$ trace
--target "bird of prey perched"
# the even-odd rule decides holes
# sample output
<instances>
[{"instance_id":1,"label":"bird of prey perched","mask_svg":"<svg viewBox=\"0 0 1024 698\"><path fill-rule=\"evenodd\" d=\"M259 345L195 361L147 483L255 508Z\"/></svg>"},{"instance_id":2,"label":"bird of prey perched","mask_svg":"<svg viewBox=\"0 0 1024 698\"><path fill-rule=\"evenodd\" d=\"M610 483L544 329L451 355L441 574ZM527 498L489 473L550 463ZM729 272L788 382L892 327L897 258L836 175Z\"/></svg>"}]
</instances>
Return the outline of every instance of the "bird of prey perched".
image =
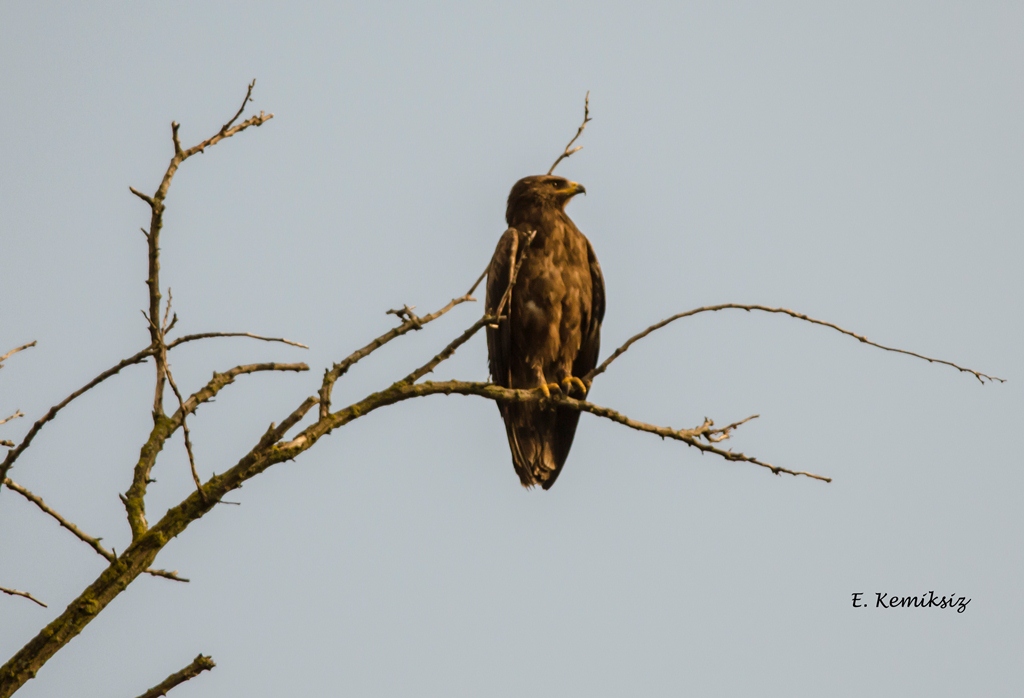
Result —
<instances>
[{"instance_id":1,"label":"bird of prey perched","mask_svg":"<svg viewBox=\"0 0 1024 698\"><path fill-rule=\"evenodd\" d=\"M605 309L604 279L592 246L567 215L564 207L574 195L585 192L584 186L553 175L525 177L512 186L505 215L509 228L500 239L487 272L486 305L489 314L499 314L503 319L487 330L490 373L495 384L512 389L535 389L547 396L555 390L583 399L590 389L581 379L595 367L599 351L600 329ZM497 403L505 425L515 470L525 488L539 484L545 491L553 485L569 453L579 418L579 411L535 401L526 403ZM519 272L509 293L509 283L520 259Z\"/></svg>"}]
</instances>

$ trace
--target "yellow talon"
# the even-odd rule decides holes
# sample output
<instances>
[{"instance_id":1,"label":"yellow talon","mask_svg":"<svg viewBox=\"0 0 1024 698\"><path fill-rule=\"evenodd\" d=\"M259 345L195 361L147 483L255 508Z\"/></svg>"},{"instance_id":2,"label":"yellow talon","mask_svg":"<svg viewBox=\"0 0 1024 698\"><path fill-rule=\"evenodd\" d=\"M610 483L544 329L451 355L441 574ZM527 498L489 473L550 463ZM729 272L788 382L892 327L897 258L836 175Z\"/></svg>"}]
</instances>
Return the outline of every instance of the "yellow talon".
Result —
<instances>
[{"instance_id":1,"label":"yellow talon","mask_svg":"<svg viewBox=\"0 0 1024 698\"><path fill-rule=\"evenodd\" d=\"M565 394L571 396L573 387L577 387L579 389L581 396L585 396L587 392L587 388L584 382L580 378L573 376L569 376L562 380L562 389Z\"/></svg>"},{"instance_id":2,"label":"yellow talon","mask_svg":"<svg viewBox=\"0 0 1024 698\"><path fill-rule=\"evenodd\" d=\"M542 392L545 398L551 398L552 391L561 392L562 388L557 383L551 382L553 383L541 383L537 389Z\"/></svg>"}]
</instances>

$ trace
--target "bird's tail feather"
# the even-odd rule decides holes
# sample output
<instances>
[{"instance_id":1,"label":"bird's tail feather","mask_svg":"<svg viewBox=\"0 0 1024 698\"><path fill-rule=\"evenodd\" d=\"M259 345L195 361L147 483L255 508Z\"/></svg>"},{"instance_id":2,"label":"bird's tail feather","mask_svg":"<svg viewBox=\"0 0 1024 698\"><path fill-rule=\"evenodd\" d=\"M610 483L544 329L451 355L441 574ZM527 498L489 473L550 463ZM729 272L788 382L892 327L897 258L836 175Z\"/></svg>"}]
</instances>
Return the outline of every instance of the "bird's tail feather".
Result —
<instances>
[{"instance_id":1,"label":"bird's tail feather","mask_svg":"<svg viewBox=\"0 0 1024 698\"><path fill-rule=\"evenodd\" d=\"M579 416L578 411L561 408L547 408L532 404L523 405L506 404L500 406L505 425L515 470L525 488L539 485L546 490L554 484L566 460L574 435Z\"/></svg>"}]
</instances>

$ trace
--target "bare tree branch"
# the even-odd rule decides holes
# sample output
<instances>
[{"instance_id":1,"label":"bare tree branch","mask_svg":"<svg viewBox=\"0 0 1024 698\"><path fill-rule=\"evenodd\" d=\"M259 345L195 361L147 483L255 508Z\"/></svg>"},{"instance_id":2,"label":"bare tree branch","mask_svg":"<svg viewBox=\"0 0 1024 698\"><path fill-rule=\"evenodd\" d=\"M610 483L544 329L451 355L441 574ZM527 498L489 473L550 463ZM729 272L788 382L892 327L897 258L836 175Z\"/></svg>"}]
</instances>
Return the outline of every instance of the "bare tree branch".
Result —
<instances>
[{"instance_id":1,"label":"bare tree branch","mask_svg":"<svg viewBox=\"0 0 1024 698\"><path fill-rule=\"evenodd\" d=\"M283 338L276 338L268 337L246 332L208 332L183 336L171 341L167 345L168 349L172 349L181 344L198 340L210 338L235 337L245 337L270 342L277 342L305 349L309 348L307 345Z\"/></svg>"},{"instance_id":2,"label":"bare tree branch","mask_svg":"<svg viewBox=\"0 0 1024 698\"><path fill-rule=\"evenodd\" d=\"M750 456L721 449L711 445L729 438L731 431L757 416L752 416L723 428L715 429L711 419L695 429L675 429L640 422L609 408L555 393L547 399L534 390L508 389L488 383L457 381L410 383L403 379L382 391L369 395L361 401L330 415L328 420L311 425L293 439L278 446L279 452L293 458L310 447L325 434L376 409L409 399L437 394L475 395L499 402L511 402L516 403L544 401L595 415L637 430L681 441L703 452L713 453L731 461L748 462L769 469L775 474L800 475L828 482L830 478L812 473L779 467Z\"/></svg>"},{"instance_id":3,"label":"bare tree branch","mask_svg":"<svg viewBox=\"0 0 1024 698\"><path fill-rule=\"evenodd\" d=\"M14 463L29 446L40 430L70 403L107 379L117 374L123 369L132 365L145 362L153 353L152 347L148 347L119 362L100 374L60 402L50 408L45 415L35 422L21 442L16 445L9 441L0 441L0 445L15 449L8 453L0 465L0 481L4 478ZM203 333L180 337L167 345L168 349L189 342L214 337L245 337L272 342L279 342L303 348L309 348L305 345L282 338L270 338L250 333ZM35 341L8 353L7 357L25 348L35 346Z\"/></svg>"},{"instance_id":4,"label":"bare tree branch","mask_svg":"<svg viewBox=\"0 0 1024 698\"><path fill-rule=\"evenodd\" d=\"M168 291L168 298L163 320L158 335L159 344L158 349L160 360L164 368L167 380L177 400L182 415L181 426L186 450L189 461L192 476L197 490L202 494L201 483L197 472L187 417L184 413L184 401L175 381L172 373L167 355L168 349L165 338L168 330L177 320L176 313L171 321L172 294L169 286ZM180 145L177 140L177 130L175 127L174 134L176 151L180 153Z\"/></svg>"},{"instance_id":5,"label":"bare tree branch","mask_svg":"<svg viewBox=\"0 0 1024 698\"><path fill-rule=\"evenodd\" d=\"M0 587L0 592L10 595L22 597L30 600L42 607L46 608L48 605L37 599L30 593L14 589L4 587Z\"/></svg>"},{"instance_id":6,"label":"bare tree branch","mask_svg":"<svg viewBox=\"0 0 1024 698\"><path fill-rule=\"evenodd\" d=\"M587 124L592 120L589 114L589 90L585 97L585 109L584 118L576 133L566 146L563 153L556 159L546 174L551 175L557 166L565 159L582 149L583 145L572 148L573 144L582 134Z\"/></svg>"},{"instance_id":7,"label":"bare tree branch","mask_svg":"<svg viewBox=\"0 0 1024 698\"><path fill-rule=\"evenodd\" d=\"M177 686L199 675L204 671L211 670L216 666L211 657L200 654L185 668L169 676L163 681L139 696L139 698L159 698L166 695L171 690Z\"/></svg>"},{"instance_id":8,"label":"bare tree branch","mask_svg":"<svg viewBox=\"0 0 1024 698\"><path fill-rule=\"evenodd\" d=\"M172 122L172 137L174 152L157 190L153 196L148 196L130 187L131 191L151 207L151 219L147 238L149 271L146 283L149 291L149 310L145 314L149 322L150 340L149 353L154 356L156 364L153 410L154 426L135 467L132 485L123 499L134 539L138 538L145 530L144 500L150 472L157 456L166 440L179 426L183 425L189 411L181 400L175 385L172 389L179 398L179 408L174 418L167 419L163 404L164 386L168 379L167 358L167 346L164 335L166 327L159 324L161 297L159 277L160 234L163 224L164 203L173 178L181 164L190 157L252 126L260 126L274 116L262 113L233 126L250 100L255 81L248 86L246 95L238 112L213 136L186 150L181 149L178 122ZM194 472L190 440L186 436L186 445ZM217 373L207 388L217 381ZM210 397L226 383L211 392Z\"/></svg>"},{"instance_id":9,"label":"bare tree branch","mask_svg":"<svg viewBox=\"0 0 1024 698\"><path fill-rule=\"evenodd\" d=\"M304 363L276 363L272 362L237 366L222 373L214 372L213 376L206 386L192 394L171 417L163 416L156 420L148 439L141 449L139 459L135 466L132 484L122 499L125 506L134 541L142 536L149 526L146 521L144 500L150 479L150 475L157 456L168 438L174 433L188 415L194 413L200 405L210 400L239 375L265 371L306 371L310 368Z\"/></svg>"},{"instance_id":10,"label":"bare tree branch","mask_svg":"<svg viewBox=\"0 0 1024 698\"><path fill-rule=\"evenodd\" d=\"M16 412L9 416L3 419L0 419L0 426L8 422L18 418L24 417L24 413L18 410Z\"/></svg>"},{"instance_id":11,"label":"bare tree branch","mask_svg":"<svg viewBox=\"0 0 1024 698\"><path fill-rule=\"evenodd\" d=\"M180 392L174 380L169 364L165 360L166 375L173 392L179 404L179 409L183 412L182 417L181 424L185 446L190 465L191 473L197 490L202 494L202 486L197 472L192 444L186 415L184 413L184 401ZM166 352L166 346L164 346L162 351Z\"/></svg>"},{"instance_id":12,"label":"bare tree branch","mask_svg":"<svg viewBox=\"0 0 1024 698\"><path fill-rule=\"evenodd\" d=\"M220 135L226 134L232 125L243 113L247 104L252 101L252 93L256 84L256 80L254 78L248 86L246 95L240 107L233 117L226 123L222 127L219 132Z\"/></svg>"},{"instance_id":13,"label":"bare tree branch","mask_svg":"<svg viewBox=\"0 0 1024 698\"><path fill-rule=\"evenodd\" d=\"M536 229L526 234L526 238L522 252L510 274L509 281L497 307L494 312L495 318L500 318L505 306L510 300L519 272L528 254L530 246L536 235ZM515 259L518 251L519 239L518 233L513 239L513 248L511 257Z\"/></svg>"},{"instance_id":14,"label":"bare tree branch","mask_svg":"<svg viewBox=\"0 0 1024 698\"><path fill-rule=\"evenodd\" d=\"M222 127L217 134L186 150L182 150L179 138L179 123L172 122L172 137L174 153L155 195L149 196L131 187L130 191L148 204L151 210L151 221L147 236L149 272L146 282L149 290L149 308L147 316L151 338L150 347L156 359L156 376L153 412L155 421L164 416L163 395L166 375L165 352L159 352L158 348L164 344L163 329L158 323L160 315L161 295L159 280L159 239L163 223L164 202L176 171L185 160L226 138L230 137L252 126L260 126L274 116L262 113L232 127L250 100L255 80L249 86L241 107L234 117Z\"/></svg>"},{"instance_id":15,"label":"bare tree branch","mask_svg":"<svg viewBox=\"0 0 1024 698\"><path fill-rule=\"evenodd\" d=\"M3 366L3 362L7 359L15 354L20 352L26 349L36 346L37 342L34 340L30 342L21 346L15 348L0 356L0 368L4 367Z\"/></svg>"},{"instance_id":16,"label":"bare tree branch","mask_svg":"<svg viewBox=\"0 0 1024 698\"><path fill-rule=\"evenodd\" d=\"M429 361L399 381L399 383L413 383L434 370L439 364L451 357L458 348L466 342L481 329L496 320L496 316L484 315Z\"/></svg>"},{"instance_id":17,"label":"bare tree branch","mask_svg":"<svg viewBox=\"0 0 1024 698\"><path fill-rule=\"evenodd\" d=\"M65 407L71 402L110 377L116 374L125 367L145 361L152 353L152 348L147 348L124 360L102 373L59 403L51 407L46 414L34 423L20 443L9 452L0 464L0 482L5 478L10 468L25 449L29 446L36 435L45 424L51 420Z\"/></svg>"},{"instance_id":18,"label":"bare tree branch","mask_svg":"<svg viewBox=\"0 0 1024 698\"><path fill-rule=\"evenodd\" d=\"M412 314L411 307L387 312L405 319L400 325L381 335L365 346L353 352L341 361L334 364L331 369L326 370L319 393L320 418L324 419L329 413L333 387L337 380L342 376L356 363L392 340L414 330L421 329L424 325L437 319L462 303L476 300L468 294L454 299L437 311L422 317Z\"/></svg>"},{"instance_id":19,"label":"bare tree branch","mask_svg":"<svg viewBox=\"0 0 1024 698\"><path fill-rule=\"evenodd\" d=\"M490 265L488 264L472 286L469 290L465 295L468 296L472 296L472 295L476 289L487 275Z\"/></svg>"},{"instance_id":20,"label":"bare tree branch","mask_svg":"<svg viewBox=\"0 0 1024 698\"><path fill-rule=\"evenodd\" d=\"M961 372L973 374L980 382L1006 382L1004 379L982 373L973 369L967 368L948 361L933 358L913 352L876 343L863 336L829 322L812 318L808 316L785 308L771 307L759 305L731 304L720 304L718 305L706 306L679 313L652 325L629 339L617 349L599 366L590 372L583 380L588 382L605 371L612 362L628 350L631 345L655 331L679 319L696 315L705 312L714 312L726 309L735 309L782 314L811 323L827 327L854 338L861 342L883 350L907 355L933 363L943 364L954 368Z\"/></svg>"},{"instance_id":21,"label":"bare tree branch","mask_svg":"<svg viewBox=\"0 0 1024 698\"><path fill-rule=\"evenodd\" d=\"M82 531L78 526L68 520L58 512L45 503L43 499L26 488L6 477L3 481L3 485L16 492L35 505L42 511L54 519L64 528L91 547L102 557L110 563L114 563L116 559L115 555L101 544L101 538L91 536ZM187 582L190 580L178 576L178 572L159 569L147 569L144 573L181 582Z\"/></svg>"}]
</instances>

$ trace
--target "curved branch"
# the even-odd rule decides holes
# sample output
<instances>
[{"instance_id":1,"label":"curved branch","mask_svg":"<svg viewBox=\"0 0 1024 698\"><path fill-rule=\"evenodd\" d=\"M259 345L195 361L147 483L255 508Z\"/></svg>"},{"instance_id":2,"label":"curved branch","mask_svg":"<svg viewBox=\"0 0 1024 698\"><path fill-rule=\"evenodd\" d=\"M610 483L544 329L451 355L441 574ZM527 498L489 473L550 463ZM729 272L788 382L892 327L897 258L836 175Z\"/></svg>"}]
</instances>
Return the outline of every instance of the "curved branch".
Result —
<instances>
[{"instance_id":1,"label":"curved branch","mask_svg":"<svg viewBox=\"0 0 1024 698\"><path fill-rule=\"evenodd\" d=\"M3 362L7 359L15 354L32 347L36 346L37 342L34 340L30 342L21 346L15 348L0 356L0 368L4 367L3 366Z\"/></svg>"},{"instance_id":2,"label":"curved branch","mask_svg":"<svg viewBox=\"0 0 1024 698\"><path fill-rule=\"evenodd\" d=\"M486 276L490 268L490 264L488 264L472 286L469 290L465 295L468 296L472 296L473 293Z\"/></svg>"},{"instance_id":3,"label":"curved branch","mask_svg":"<svg viewBox=\"0 0 1024 698\"><path fill-rule=\"evenodd\" d=\"M277 342L305 349L310 349L307 345L294 341L283 338L276 338L268 337L246 332L207 332L202 333L187 335L178 338L169 342L167 345L168 350L172 349L184 343L210 338L237 337L245 337L270 342Z\"/></svg>"},{"instance_id":4,"label":"curved branch","mask_svg":"<svg viewBox=\"0 0 1024 698\"><path fill-rule=\"evenodd\" d=\"M705 312L714 312L726 309L735 309L782 314L814 324L824 326L856 339L861 342L883 350L907 355L933 363L946 365L954 368L961 372L973 374L983 385L986 379L991 382L1006 382L1005 379L990 375L947 361L926 356L910 351L883 345L872 341L863 336L841 327L833 323L813 318L786 308L739 304L720 304L697 308L674 315L650 326L632 337L616 350L600 365L589 373L583 380L588 382L605 371L612 362L624 353L636 342L657 330L679 319L696 315Z\"/></svg>"},{"instance_id":5,"label":"curved branch","mask_svg":"<svg viewBox=\"0 0 1024 698\"><path fill-rule=\"evenodd\" d=\"M36 421L19 444L8 452L0 466L0 482L6 477L8 471L24 450L28 448L32 441L45 424L51 420L65 407L74 400L126 367L135 364L145 361L153 352L151 346L124 360L100 374L81 388L70 395L59 403L51 407L43 417Z\"/></svg>"}]
</instances>

